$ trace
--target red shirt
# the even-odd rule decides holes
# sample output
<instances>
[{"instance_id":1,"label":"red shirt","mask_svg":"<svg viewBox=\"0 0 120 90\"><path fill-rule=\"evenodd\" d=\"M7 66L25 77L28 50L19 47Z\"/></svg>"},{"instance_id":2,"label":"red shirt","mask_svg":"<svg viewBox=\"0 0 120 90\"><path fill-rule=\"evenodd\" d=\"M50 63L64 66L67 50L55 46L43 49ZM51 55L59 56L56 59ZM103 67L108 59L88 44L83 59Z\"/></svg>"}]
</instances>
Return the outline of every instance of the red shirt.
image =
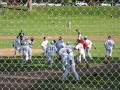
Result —
<instances>
[{"instance_id":1,"label":"red shirt","mask_svg":"<svg viewBox=\"0 0 120 90\"><path fill-rule=\"evenodd\" d=\"M82 37L79 41L79 44L80 42L83 46L85 48L83 49L88 48L88 44L86 42Z\"/></svg>"}]
</instances>

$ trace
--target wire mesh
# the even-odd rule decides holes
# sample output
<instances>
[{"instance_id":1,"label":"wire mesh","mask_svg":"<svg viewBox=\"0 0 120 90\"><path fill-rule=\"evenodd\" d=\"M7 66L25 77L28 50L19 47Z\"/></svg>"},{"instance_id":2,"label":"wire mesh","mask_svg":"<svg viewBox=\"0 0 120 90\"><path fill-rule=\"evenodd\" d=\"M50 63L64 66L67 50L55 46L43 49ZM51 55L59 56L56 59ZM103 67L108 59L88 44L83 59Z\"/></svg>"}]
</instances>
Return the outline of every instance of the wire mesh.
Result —
<instances>
[{"instance_id":1,"label":"wire mesh","mask_svg":"<svg viewBox=\"0 0 120 90\"><path fill-rule=\"evenodd\" d=\"M120 24L120 4L118 0L114 1L115 0L89 0L80 1L72 0L32 0L32 4L29 0L0 0L0 90L62 90L120 90L120 64L120 55L119 57L120 49L119 44L120 38L119 34ZM86 44L86 38L90 42Z\"/></svg>"}]
</instances>

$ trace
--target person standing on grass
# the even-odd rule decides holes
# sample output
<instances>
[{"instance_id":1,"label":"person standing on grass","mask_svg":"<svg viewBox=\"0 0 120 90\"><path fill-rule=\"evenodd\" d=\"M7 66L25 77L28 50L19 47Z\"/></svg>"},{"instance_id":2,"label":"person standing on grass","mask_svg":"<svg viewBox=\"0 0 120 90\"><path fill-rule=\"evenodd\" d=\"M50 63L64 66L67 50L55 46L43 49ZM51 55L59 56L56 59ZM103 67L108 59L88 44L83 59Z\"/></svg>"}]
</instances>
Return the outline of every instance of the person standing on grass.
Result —
<instances>
[{"instance_id":1,"label":"person standing on grass","mask_svg":"<svg viewBox=\"0 0 120 90\"><path fill-rule=\"evenodd\" d=\"M13 42L13 47L15 50L14 55L12 56L16 56L18 51L19 54L20 46L21 46L20 39L21 38L17 37L16 38Z\"/></svg>"},{"instance_id":2,"label":"person standing on grass","mask_svg":"<svg viewBox=\"0 0 120 90\"><path fill-rule=\"evenodd\" d=\"M106 59L111 60L112 59L112 55L113 47L115 47L115 43L111 36L108 36L104 43L105 51L105 58L108 58Z\"/></svg>"},{"instance_id":3,"label":"person standing on grass","mask_svg":"<svg viewBox=\"0 0 120 90\"><path fill-rule=\"evenodd\" d=\"M91 55L91 52L90 52L93 45L92 41L87 38L89 37L85 36L84 38L85 42L84 49L85 49L85 53L86 57L88 57L91 61L93 59ZM95 49L96 49L95 45L94 48Z\"/></svg>"},{"instance_id":4,"label":"person standing on grass","mask_svg":"<svg viewBox=\"0 0 120 90\"><path fill-rule=\"evenodd\" d=\"M81 32L77 29L76 28L77 36L77 45L79 43L84 44L84 39Z\"/></svg>"},{"instance_id":5,"label":"person standing on grass","mask_svg":"<svg viewBox=\"0 0 120 90\"><path fill-rule=\"evenodd\" d=\"M84 44L78 43L75 47L76 50L78 50L77 61L77 63L81 63L82 58L86 63L87 61L85 55L85 51L83 45Z\"/></svg>"},{"instance_id":6,"label":"person standing on grass","mask_svg":"<svg viewBox=\"0 0 120 90\"><path fill-rule=\"evenodd\" d=\"M48 41L47 37L43 37L43 42L42 40L41 46L43 51L43 55L46 56L46 50L48 45Z\"/></svg>"}]
</instances>

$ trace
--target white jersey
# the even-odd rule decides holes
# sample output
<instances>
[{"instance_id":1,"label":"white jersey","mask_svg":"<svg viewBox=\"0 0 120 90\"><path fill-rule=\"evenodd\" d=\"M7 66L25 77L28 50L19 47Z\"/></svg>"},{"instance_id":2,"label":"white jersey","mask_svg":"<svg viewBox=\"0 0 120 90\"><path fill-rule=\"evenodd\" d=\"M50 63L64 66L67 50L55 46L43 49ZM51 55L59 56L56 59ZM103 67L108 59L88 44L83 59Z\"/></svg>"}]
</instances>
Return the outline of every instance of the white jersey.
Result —
<instances>
[{"instance_id":1,"label":"white jersey","mask_svg":"<svg viewBox=\"0 0 120 90\"><path fill-rule=\"evenodd\" d=\"M15 47L19 47L20 45L20 40L21 39L17 38L13 41L13 46Z\"/></svg>"},{"instance_id":2,"label":"white jersey","mask_svg":"<svg viewBox=\"0 0 120 90\"><path fill-rule=\"evenodd\" d=\"M46 40L42 42L41 45L43 48L47 48L48 42L48 40Z\"/></svg>"},{"instance_id":3,"label":"white jersey","mask_svg":"<svg viewBox=\"0 0 120 90\"><path fill-rule=\"evenodd\" d=\"M79 41L82 37L81 33L80 35L79 33L77 38Z\"/></svg>"},{"instance_id":4,"label":"white jersey","mask_svg":"<svg viewBox=\"0 0 120 90\"><path fill-rule=\"evenodd\" d=\"M47 54L54 55L57 51L57 49L55 45L49 45L46 50Z\"/></svg>"},{"instance_id":5,"label":"white jersey","mask_svg":"<svg viewBox=\"0 0 120 90\"><path fill-rule=\"evenodd\" d=\"M32 43L32 42L29 38L27 41L26 39L23 43L24 46L28 46L31 47Z\"/></svg>"},{"instance_id":6,"label":"white jersey","mask_svg":"<svg viewBox=\"0 0 120 90\"><path fill-rule=\"evenodd\" d=\"M111 39L107 39L104 44L106 49L112 49L114 44L114 41Z\"/></svg>"},{"instance_id":7,"label":"white jersey","mask_svg":"<svg viewBox=\"0 0 120 90\"><path fill-rule=\"evenodd\" d=\"M85 39L86 44L87 44L89 49L93 48L92 47L92 41L87 39L86 41Z\"/></svg>"},{"instance_id":8,"label":"white jersey","mask_svg":"<svg viewBox=\"0 0 120 90\"><path fill-rule=\"evenodd\" d=\"M80 53L84 53L84 49L83 44L79 43L78 46L77 44L75 48L78 50L79 50Z\"/></svg>"}]
</instances>

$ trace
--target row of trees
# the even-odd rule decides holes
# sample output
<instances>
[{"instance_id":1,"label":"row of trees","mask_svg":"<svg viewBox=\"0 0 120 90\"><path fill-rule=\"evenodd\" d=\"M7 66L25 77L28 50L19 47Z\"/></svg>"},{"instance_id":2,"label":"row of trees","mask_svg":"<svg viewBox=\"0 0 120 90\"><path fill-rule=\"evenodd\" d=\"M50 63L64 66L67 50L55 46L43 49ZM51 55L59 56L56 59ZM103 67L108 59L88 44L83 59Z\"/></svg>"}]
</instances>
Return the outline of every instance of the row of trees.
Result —
<instances>
[{"instance_id":1,"label":"row of trees","mask_svg":"<svg viewBox=\"0 0 120 90\"><path fill-rule=\"evenodd\" d=\"M120 1L120 0L34 0L32 1L37 3L46 2L56 3L67 2L74 2L79 1L92 2L105 2L110 3L114 2L115 3Z\"/></svg>"},{"instance_id":2,"label":"row of trees","mask_svg":"<svg viewBox=\"0 0 120 90\"><path fill-rule=\"evenodd\" d=\"M119 2L120 0L33 0L31 1L37 3L46 2L53 3L57 3L70 2L83 1L88 2L86 3L91 2L101 2L114 3ZM24 4L28 2L28 0L3 0L1 1L7 2L11 4Z\"/></svg>"}]
</instances>

